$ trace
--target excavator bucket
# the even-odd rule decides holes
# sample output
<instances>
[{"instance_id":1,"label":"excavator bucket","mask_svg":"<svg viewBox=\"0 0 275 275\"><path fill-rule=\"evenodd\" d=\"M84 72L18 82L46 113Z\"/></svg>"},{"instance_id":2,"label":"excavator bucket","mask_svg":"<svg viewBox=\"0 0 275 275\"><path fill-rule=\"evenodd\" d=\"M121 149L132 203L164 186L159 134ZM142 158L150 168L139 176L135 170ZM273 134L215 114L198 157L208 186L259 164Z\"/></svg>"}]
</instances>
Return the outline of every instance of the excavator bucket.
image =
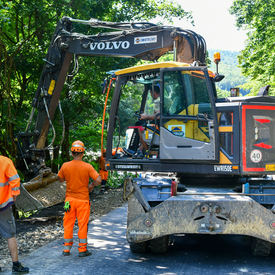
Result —
<instances>
[{"instance_id":1,"label":"excavator bucket","mask_svg":"<svg viewBox=\"0 0 275 275\"><path fill-rule=\"evenodd\" d=\"M44 208L44 207L41 202L40 202L31 195L25 188L22 182L20 185L20 194L17 198L15 204L16 206L16 210L26 212L34 210L39 210Z\"/></svg>"},{"instance_id":2,"label":"excavator bucket","mask_svg":"<svg viewBox=\"0 0 275 275\"><path fill-rule=\"evenodd\" d=\"M26 212L34 210L39 210L53 205L61 202L65 200L66 183L60 183L58 180L58 174L52 173L50 168L46 168L39 173L36 177L29 181L24 183L20 183L20 194L17 198L15 204L17 210L21 211Z\"/></svg>"}]
</instances>

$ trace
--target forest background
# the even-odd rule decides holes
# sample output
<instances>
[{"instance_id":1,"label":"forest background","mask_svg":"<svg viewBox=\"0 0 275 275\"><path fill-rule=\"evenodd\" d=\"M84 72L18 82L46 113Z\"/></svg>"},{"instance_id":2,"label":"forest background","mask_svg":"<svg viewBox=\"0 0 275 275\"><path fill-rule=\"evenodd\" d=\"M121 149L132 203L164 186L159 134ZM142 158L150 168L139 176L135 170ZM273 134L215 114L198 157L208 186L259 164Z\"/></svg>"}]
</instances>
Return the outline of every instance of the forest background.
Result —
<instances>
[{"instance_id":1,"label":"forest background","mask_svg":"<svg viewBox=\"0 0 275 275\"><path fill-rule=\"evenodd\" d=\"M192 14L184 10L184 6L180 6L171 0L99 0L16 0L10 1L0 0L0 153L15 160L17 149L14 139L19 131L24 131L28 122L32 99L37 87L43 66L46 53L58 20L64 16L86 20L94 18L105 21L117 22L132 21L149 21L158 16L168 21L172 26L171 17L192 21ZM219 72L227 77L218 85L218 93L220 97L228 97L230 88L239 87L242 95L255 95L261 86L270 85L270 94L274 95L275 82L274 77L275 43L273 34L275 9L274 0L266 2L260 0L235 0L229 12L236 16L236 23L238 27L248 30L248 37L245 49L240 52L221 51L222 60L219 66ZM85 146L89 151L96 152L100 150L101 126L105 97L101 92L101 83L107 71L125 68L137 64L139 60L132 59L104 57L79 57L80 72L64 86L61 97L61 101L65 122L65 138L60 149L54 150L52 154L47 154L47 163L56 173L60 164L70 159L69 150L72 141L79 139L85 141ZM57 111L54 123L57 134L55 145L60 143L62 129L61 120ZM95 34L103 30L84 27L77 30L86 34ZM210 60L217 49L210 49L208 52ZM213 62L209 68L215 71ZM88 161L93 161L93 155ZM133 110L126 110L131 114Z\"/></svg>"}]
</instances>

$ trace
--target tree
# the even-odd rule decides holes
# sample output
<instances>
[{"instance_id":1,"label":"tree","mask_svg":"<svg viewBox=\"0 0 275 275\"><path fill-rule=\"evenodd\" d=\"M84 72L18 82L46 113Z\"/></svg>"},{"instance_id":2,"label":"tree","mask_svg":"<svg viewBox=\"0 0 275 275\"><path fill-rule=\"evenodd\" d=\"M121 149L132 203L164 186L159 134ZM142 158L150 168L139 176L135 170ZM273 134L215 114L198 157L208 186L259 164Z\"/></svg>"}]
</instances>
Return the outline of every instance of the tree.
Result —
<instances>
[{"instance_id":1,"label":"tree","mask_svg":"<svg viewBox=\"0 0 275 275\"><path fill-rule=\"evenodd\" d=\"M274 35L275 27L274 19L275 15L275 1L273 0L268 1L258 0L235 0L232 7L230 9L230 13L235 15L237 18L237 27L248 30L248 38L246 41L246 46L239 56L239 63L242 69L243 75L251 77L251 81L246 85L246 88L253 88L260 84L260 86L271 85L270 91L275 87L275 77L274 79L275 69L274 65L275 59L275 39ZM275 93L272 92L273 96Z\"/></svg>"},{"instance_id":2,"label":"tree","mask_svg":"<svg viewBox=\"0 0 275 275\"><path fill-rule=\"evenodd\" d=\"M16 0L10 1L0 0L0 127L0 153L14 158L16 154L14 139L16 132L24 130L27 124L32 98L37 86L47 49L57 22L64 15L79 19L87 19L94 18L107 21L148 21L158 15L171 22L171 17L191 18L190 14L184 11L181 6L170 1L150 0L100 0ZM137 61L133 59L120 59L97 57L80 58L81 69L79 74L72 80L65 85L62 96L65 121L65 137L62 152L64 159L68 158L68 149L71 142L70 135L80 139L84 137L83 128L95 125L97 131L103 108L103 101L100 84L104 73L107 71L134 65ZM83 25L78 31L86 30L88 34L96 33L103 30L93 29ZM62 132L60 122L56 121L55 126L58 133ZM95 147L89 142L88 147Z\"/></svg>"},{"instance_id":3,"label":"tree","mask_svg":"<svg viewBox=\"0 0 275 275\"><path fill-rule=\"evenodd\" d=\"M26 111L29 110L30 103L35 86L39 77L39 72L41 69L41 62L36 62L43 59L48 45L44 42L48 40L54 21L62 14L59 5L65 2L57 3L59 1L54 1L51 5L42 0L36 1L24 0L26 1L16 0L12 2L8 1L0 1L0 6L1 10L0 17L0 107L0 115L1 133L0 138L2 154L14 157L16 153L16 147L14 141L14 133L26 126L28 115ZM48 9L46 13L44 9Z\"/></svg>"}]
</instances>

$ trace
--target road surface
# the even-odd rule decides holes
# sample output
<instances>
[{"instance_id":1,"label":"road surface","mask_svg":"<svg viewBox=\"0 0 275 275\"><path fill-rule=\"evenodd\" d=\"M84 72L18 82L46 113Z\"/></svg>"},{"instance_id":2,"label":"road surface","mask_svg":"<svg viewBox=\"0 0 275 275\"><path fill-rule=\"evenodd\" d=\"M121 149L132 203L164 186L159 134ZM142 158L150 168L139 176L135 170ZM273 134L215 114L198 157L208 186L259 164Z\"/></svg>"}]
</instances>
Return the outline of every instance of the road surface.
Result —
<instances>
[{"instance_id":1,"label":"road surface","mask_svg":"<svg viewBox=\"0 0 275 275\"><path fill-rule=\"evenodd\" d=\"M53 274L102 274L106 275L111 274L120 274L118 275L135 274L149 275L156 274L182 274L187 275L202 274L204 275L209 274L214 275L221 274L236 275L243 274L268 275L275 274L275 257L260 258L252 256L248 237L234 236L214 236L202 235L172 236L168 253L164 255L155 255L150 253L142 254L132 254L125 237L126 226L127 206L126 205L118 208L97 220L92 221L89 225L88 239L89 247L93 253L92 257L78 258L77 243L77 233L74 237L75 242L71 251L71 255L66 257L62 256L62 239L56 240L20 258L23 263L30 268L30 274L46 275ZM11 269L4 268L1 274L11 274Z\"/></svg>"}]
</instances>

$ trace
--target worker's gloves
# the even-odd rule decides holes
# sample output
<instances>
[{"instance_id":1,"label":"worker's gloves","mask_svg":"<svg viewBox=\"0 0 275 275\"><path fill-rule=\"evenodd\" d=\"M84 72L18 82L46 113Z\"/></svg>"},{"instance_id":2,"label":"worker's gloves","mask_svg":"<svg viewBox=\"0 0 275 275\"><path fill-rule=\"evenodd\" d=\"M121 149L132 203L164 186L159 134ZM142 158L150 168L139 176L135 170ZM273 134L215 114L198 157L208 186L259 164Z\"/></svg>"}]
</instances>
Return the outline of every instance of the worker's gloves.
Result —
<instances>
[{"instance_id":1,"label":"worker's gloves","mask_svg":"<svg viewBox=\"0 0 275 275\"><path fill-rule=\"evenodd\" d=\"M68 200L67 202L65 202L64 208L65 212L69 212L70 210L70 206L71 208L70 203Z\"/></svg>"}]
</instances>

